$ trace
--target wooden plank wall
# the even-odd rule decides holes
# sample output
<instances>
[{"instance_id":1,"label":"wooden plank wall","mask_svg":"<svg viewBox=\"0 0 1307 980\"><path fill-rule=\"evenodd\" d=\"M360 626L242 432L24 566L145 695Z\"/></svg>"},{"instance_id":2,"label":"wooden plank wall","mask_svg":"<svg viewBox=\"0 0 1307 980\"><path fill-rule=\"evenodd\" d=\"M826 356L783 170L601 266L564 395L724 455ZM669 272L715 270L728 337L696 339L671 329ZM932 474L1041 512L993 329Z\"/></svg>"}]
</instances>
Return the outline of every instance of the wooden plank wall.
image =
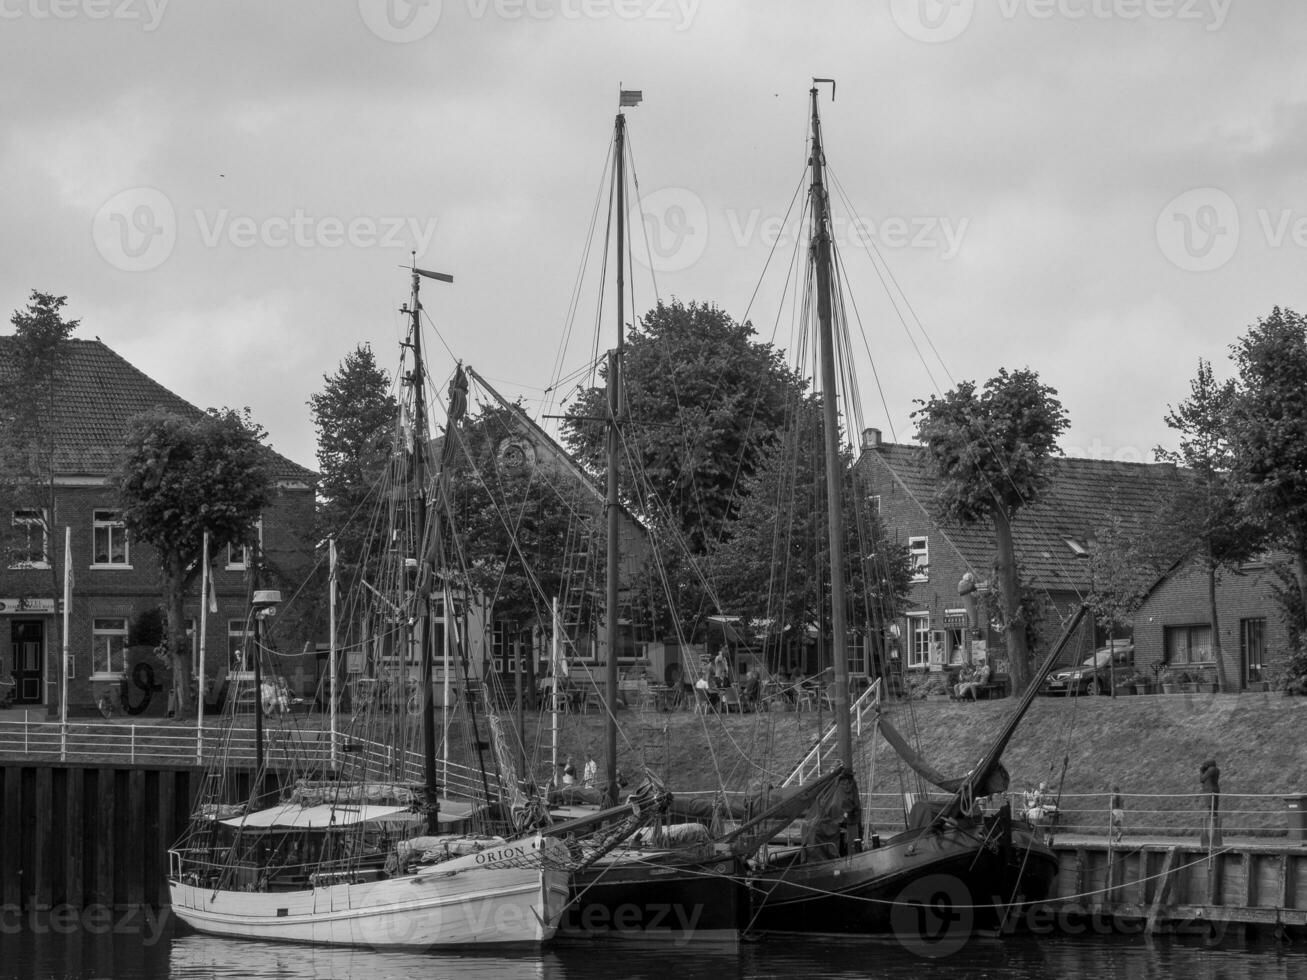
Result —
<instances>
[{"instance_id":1,"label":"wooden plank wall","mask_svg":"<svg viewBox=\"0 0 1307 980\"><path fill-rule=\"evenodd\" d=\"M31 765L10 762L2 766L3 803L0 807L0 898L7 909L42 910L61 907L129 909L144 906L159 908L167 906L167 852L184 830L200 783L200 770L192 768L148 767L94 767L46 763Z\"/></svg>"}]
</instances>

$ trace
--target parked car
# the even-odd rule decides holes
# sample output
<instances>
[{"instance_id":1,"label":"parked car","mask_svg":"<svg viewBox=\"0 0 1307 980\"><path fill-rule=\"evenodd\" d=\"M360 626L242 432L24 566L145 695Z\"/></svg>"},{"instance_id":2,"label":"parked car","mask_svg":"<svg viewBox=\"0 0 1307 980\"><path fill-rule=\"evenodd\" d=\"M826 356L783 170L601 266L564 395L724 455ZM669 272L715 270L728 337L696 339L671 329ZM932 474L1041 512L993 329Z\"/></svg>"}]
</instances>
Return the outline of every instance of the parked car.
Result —
<instances>
[{"instance_id":1,"label":"parked car","mask_svg":"<svg viewBox=\"0 0 1307 980\"><path fill-rule=\"evenodd\" d=\"M1133 669L1134 648L1132 643L1118 642L1112 646L1099 648L1079 665L1060 668L1046 675L1039 693L1049 695L1090 695L1107 694L1111 691L1113 664L1118 674L1125 674Z\"/></svg>"}]
</instances>

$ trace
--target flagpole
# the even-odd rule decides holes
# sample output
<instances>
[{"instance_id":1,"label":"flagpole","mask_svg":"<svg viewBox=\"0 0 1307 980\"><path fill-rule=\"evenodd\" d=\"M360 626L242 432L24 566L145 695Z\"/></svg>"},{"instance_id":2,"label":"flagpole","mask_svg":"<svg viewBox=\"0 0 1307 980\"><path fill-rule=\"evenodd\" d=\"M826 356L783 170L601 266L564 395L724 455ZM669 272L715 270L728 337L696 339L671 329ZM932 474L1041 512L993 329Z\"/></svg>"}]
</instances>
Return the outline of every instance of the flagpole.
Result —
<instances>
[{"instance_id":1,"label":"flagpole","mask_svg":"<svg viewBox=\"0 0 1307 980\"><path fill-rule=\"evenodd\" d=\"M70 641L69 637L72 585L71 528L66 525L65 532L64 582L61 676L60 711L61 739L61 761L66 761L67 717L67 695Z\"/></svg>"},{"instance_id":2,"label":"flagpole","mask_svg":"<svg viewBox=\"0 0 1307 980\"><path fill-rule=\"evenodd\" d=\"M209 532L205 531L203 536L199 648L197 688L196 762L201 763L202 759L205 695L205 657L207 634L207 615L210 603L209 554Z\"/></svg>"},{"instance_id":3,"label":"flagpole","mask_svg":"<svg viewBox=\"0 0 1307 980\"><path fill-rule=\"evenodd\" d=\"M337 556L335 538L329 540L329 616L330 620L329 637L329 671L330 761L332 771L336 772L338 767L337 752L337 638L336 634L337 596Z\"/></svg>"}]
</instances>

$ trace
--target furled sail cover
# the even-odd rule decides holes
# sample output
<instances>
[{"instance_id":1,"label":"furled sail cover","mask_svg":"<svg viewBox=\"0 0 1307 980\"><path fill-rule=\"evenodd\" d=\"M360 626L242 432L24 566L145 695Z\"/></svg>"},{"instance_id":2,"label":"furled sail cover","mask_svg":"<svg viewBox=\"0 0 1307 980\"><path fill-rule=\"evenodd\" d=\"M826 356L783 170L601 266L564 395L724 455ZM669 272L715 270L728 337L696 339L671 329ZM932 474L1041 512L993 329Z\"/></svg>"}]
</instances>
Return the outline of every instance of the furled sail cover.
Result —
<instances>
[{"instance_id":1,"label":"furled sail cover","mask_svg":"<svg viewBox=\"0 0 1307 980\"><path fill-rule=\"evenodd\" d=\"M949 778L942 775L914 750L908 744L901 734L882 716L877 716L877 725L881 733L903 760L915 771L930 783L948 792L957 793L971 774L958 778ZM997 761L994 766L977 785L974 791L974 796L986 796L1006 791L1010 783L1007 770Z\"/></svg>"}]
</instances>

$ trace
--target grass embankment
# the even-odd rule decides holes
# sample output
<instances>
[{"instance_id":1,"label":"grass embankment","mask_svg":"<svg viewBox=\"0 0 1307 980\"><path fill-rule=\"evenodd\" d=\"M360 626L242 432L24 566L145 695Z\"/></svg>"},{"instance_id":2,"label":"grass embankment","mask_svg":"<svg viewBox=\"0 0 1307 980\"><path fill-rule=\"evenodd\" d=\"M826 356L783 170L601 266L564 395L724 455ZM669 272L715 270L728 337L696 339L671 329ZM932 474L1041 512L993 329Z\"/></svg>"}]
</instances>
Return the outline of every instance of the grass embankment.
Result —
<instances>
[{"instance_id":1,"label":"grass embankment","mask_svg":"<svg viewBox=\"0 0 1307 980\"><path fill-rule=\"evenodd\" d=\"M1067 810L1083 809L1083 818L1069 821L1092 828L1105 824L1106 797L1114 783L1119 784L1131 814L1129 825L1138 830L1194 827L1199 800L1183 798L1200 792L1198 773L1202 760L1215 757L1221 769L1228 831L1284 828L1282 794L1307 792L1307 773L1303 769L1307 699L1252 693L1236 695L1137 696L1116 698L1037 699L1018 728L1003 758L1015 793L1045 781L1054 792L1061 786ZM641 757L677 791L745 790L780 781L814 743L818 714L783 712L725 716L621 710L618 765L628 772L638 770ZM977 703L927 702L888 705L885 712L910 741L914 731L923 756L944 775L959 776L972 767L1001 728L1016 702L1003 700ZM863 731L859 778L866 785L874 758L874 794L897 794L916 790L915 779L878 737ZM560 759L570 754L579 774L589 752L603 768L604 738L602 717L565 717L560 736ZM548 772L549 722L545 719L527 724L528 752L543 762L537 773ZM1267 810L1266 818L1229 812L1243 806ZM1264 794L1277 799L1239 803L1237 797Z\"/></svg>"}]
</instances>

